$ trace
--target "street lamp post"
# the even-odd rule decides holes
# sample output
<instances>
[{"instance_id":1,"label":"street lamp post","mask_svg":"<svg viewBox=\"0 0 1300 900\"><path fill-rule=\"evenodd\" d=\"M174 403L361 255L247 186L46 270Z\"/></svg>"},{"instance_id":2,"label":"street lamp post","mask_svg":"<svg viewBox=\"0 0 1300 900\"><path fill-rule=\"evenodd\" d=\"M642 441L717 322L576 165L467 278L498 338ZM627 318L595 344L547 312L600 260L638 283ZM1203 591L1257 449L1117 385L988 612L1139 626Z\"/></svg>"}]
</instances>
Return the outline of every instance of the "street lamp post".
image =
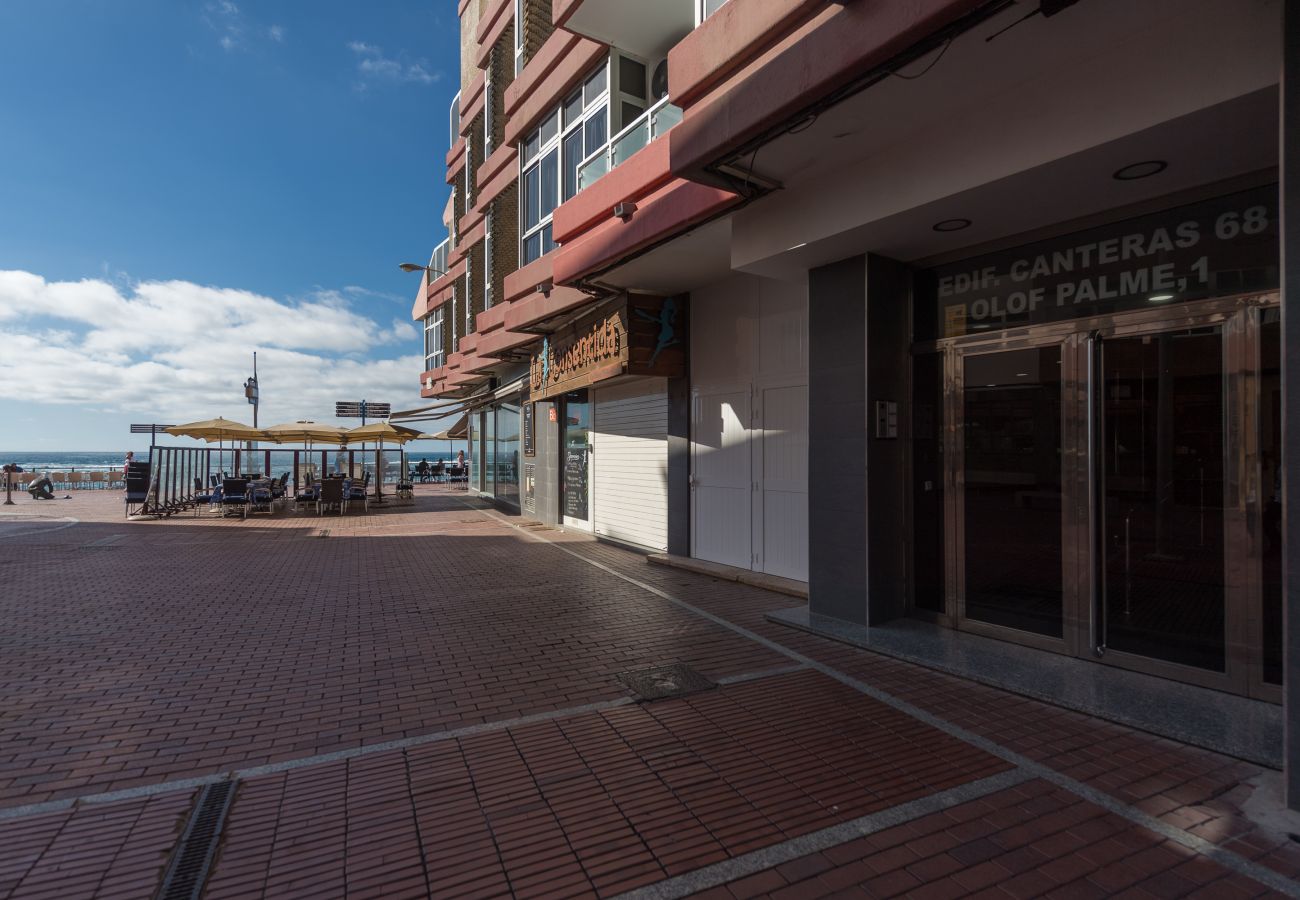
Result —
<instances>
[{"instance_id":1,"label":"street lamp post","mask_svg":"<svg viewBox=\"0 0 1300 900\"><path fill-rule=\"evenodd\" d=\"M426 266L412 263L403 263L398 265L402 271L407 272L424 271L440 277L445 277L448 273L430 266Z\"/></svg>"}]
</instances>

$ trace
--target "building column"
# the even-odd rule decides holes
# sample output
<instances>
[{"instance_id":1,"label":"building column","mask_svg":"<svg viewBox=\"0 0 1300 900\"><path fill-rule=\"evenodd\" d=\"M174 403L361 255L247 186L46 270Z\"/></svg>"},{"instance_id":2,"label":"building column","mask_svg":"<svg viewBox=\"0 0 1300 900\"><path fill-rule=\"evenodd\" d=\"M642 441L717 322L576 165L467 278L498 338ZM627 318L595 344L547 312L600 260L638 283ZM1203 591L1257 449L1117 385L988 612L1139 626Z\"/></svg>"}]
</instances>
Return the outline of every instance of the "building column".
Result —
<instances>
[{"instance_id":1,"label":"building column","mask_svg":"<svg viewBox=\"0 0 1300 900\"><path fill-rule=\"evenodd\" d=\"M1284 624L1284 656L1285 782L1287 806L1300 811L1300 526L1291 514L1300 509L1300 12L1294 4L1284 4L1283 61L1281 100L1281 164L1280 205L1282 213L1281 247L1283 344L1284 538L1285 555Z\"/></svg>"},{"instance_id":2,"label":"building column","mask_svg":"<svg viewBox=\"0 0 1300 900\"><path fill-rule=\"evenodd\" d=\"M675 555L690 556L690 390L688 377L667 378L667 553Z\"/></svg>"},{"instance_id":3,"label":"building column","mask_svg":"<svg viewBox=\"0 0 1300 900\"><path fill-rule=\"evenodd\" d=\"M910 277L905 266L883 257L865 254L812 270L809 283L809 612L866 625L886 621L903 614L906 599L905 484L906 381L909 358L908 308ZM876 431L876 403L892 403L898 432Z\"/></svg>"}]
</instances>

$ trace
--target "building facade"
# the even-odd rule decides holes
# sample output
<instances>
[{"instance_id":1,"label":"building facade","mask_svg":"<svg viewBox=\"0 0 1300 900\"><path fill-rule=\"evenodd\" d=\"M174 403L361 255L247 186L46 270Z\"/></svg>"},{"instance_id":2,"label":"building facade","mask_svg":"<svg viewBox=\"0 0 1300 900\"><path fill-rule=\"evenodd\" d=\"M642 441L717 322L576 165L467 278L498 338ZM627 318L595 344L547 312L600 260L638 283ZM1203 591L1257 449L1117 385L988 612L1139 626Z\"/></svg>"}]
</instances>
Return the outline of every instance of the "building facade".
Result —
<instances>
[{"instance_id":1,"label":"building facade","mask_svg":"<svg viewBox=\"0 0 1300 900\"><path fill-rule=\"evenodd\" d=\"M629 545L806 583L809 605L787 617L795 626L886 638L904 623L960 641L995 639L1046 670L1067 660L1076 681L1123 673L1140 692L1167 682L1234 700L1226 716L1275 718L1294 803L1300 802L1300 725L1288 699L1300 623L1286 577L1288 427L1286 274L1296 266L1294 186L1296 37L1279 0L843 3L820 0L461 0L462 85L450 116L448 242L437 250L412 314L426 326L425 398L468 416L474 490L530 517Z\"/></svg>"}]
</instances>

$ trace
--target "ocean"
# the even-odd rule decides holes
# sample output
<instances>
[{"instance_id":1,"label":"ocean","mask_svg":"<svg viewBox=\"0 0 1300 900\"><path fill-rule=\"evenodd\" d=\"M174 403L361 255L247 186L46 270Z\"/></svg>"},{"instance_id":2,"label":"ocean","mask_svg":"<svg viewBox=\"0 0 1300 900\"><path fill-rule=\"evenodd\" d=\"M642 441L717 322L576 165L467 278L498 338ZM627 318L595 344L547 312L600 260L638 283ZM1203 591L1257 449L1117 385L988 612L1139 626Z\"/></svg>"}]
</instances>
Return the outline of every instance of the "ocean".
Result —
<instances>
[{"instance_id":1,"label":"ocean","mask_svg":"<svg viewBox=\"0 0 1300 900\"><path fill-rule=\"evenodd\" d=\"M27 471L87 471L121 469L126 451L89 451L73 452L17 451L0 450L0 463L15 463ZM420 441L406 446L408 460L414 465L424 458L432 464L440 459L447 461L454 459L456 450L465 447L464 442ZM284 464L281 454L291 463L291 457L287 457L287 448L263 444L258 450L272 449L276 463ZM135 451L137 461L148 460L148 449ZM229 460L231 450L227 447L224 459ZM374 444L369 444L368 448L372 458ZM396 448L390 445L386 449L395 454ZM338 450L331 450L332 459ZM358 457L363 456L358 448Z\"/></svg>"},{"instance_id":2,"label":"ocean","mask_svg":"<svg viewBox=\"0 0 1300 900\"><path fill-rule=\"evenodd\" d=\"M0 463L15 463L27 471L47 470L72 471L87 471L120 468L123 464L125 451L95 451L73 452L23 451L0 451ZM142 459L147 458L147 450L143 453L137 452L137 456Z\"/></svg>"}]
</instances>

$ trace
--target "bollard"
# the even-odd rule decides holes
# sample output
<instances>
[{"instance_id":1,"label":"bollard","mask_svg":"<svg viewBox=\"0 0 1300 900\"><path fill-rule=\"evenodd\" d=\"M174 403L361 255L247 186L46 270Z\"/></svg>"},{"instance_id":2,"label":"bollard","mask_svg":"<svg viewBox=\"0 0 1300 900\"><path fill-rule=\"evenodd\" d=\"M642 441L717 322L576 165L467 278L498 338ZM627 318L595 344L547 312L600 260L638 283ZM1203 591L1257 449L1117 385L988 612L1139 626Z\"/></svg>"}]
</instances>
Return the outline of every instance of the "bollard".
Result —
<instances>
[{"instance_id":1,"label":"bollard","mask_svg":"<svg viewBox=\"0 0 1300 900\"><path fill-rule=\"evenodd\" d=\"M12 499L12 475L13 473L11 465L7 464L3 467L5 478L5 500L3 505L15 505Z\"/></svg>"}]
</instances>

